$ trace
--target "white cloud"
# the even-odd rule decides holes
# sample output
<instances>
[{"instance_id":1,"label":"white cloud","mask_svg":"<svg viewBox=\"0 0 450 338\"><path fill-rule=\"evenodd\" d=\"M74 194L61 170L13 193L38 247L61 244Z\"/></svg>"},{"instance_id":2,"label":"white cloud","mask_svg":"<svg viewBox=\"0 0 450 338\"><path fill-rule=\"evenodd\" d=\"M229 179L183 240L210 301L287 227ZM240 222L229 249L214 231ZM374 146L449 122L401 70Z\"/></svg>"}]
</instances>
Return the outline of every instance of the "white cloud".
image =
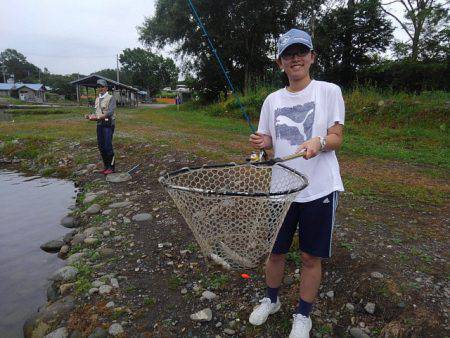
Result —
<instances>
[{"instance_id":1,"label":"white cloud","mask_svg":"<svg viewBox=\"0 0 450 338\"><path fill-rule=\"evenodd\" d=\"M138 40L136 27L142 24L146 16L152 16L154 12L154 0L135 0L131 1L109 0L97 0L93 1L83 0L39 0L2 0L0 7L0 51L9 48L15 49L25 55L30 62L42 68L46 67L53 73L80 73L87 74L103 68L115 68L116 60L116 55L126 48L133 48L141 45Z\"/></svg>"}]
</instances>

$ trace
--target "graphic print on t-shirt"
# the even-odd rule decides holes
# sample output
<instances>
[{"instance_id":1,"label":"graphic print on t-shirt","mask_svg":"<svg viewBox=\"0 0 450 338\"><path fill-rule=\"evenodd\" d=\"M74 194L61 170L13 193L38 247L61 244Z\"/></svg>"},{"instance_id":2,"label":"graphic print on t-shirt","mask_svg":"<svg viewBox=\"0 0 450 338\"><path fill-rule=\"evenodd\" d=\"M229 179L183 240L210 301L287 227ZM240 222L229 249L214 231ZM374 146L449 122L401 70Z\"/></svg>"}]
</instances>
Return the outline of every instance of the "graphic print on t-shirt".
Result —
<instances>
[{"instance_id":1,"label":"graphic print on t-shirt","mask_svg":"<svg viewBox=\"0 0 450 338\"><path fill-rule=\"evenodd\" d=\"M291 107L286 107L275 109L275 130L277 139L283 139L289 142L290 145L295 146L299 145L311 138L315 112L315 102L308 102L302 105L298 105Z\"/></svg>"}]
</instances>

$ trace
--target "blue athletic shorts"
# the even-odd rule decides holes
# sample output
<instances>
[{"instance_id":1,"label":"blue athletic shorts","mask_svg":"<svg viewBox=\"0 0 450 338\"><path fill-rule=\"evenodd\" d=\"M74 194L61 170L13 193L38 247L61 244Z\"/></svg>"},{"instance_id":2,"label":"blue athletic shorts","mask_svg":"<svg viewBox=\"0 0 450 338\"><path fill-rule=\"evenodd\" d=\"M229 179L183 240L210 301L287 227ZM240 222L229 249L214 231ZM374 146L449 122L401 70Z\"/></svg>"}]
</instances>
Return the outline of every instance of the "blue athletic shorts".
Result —
<instances>
[{"instance_id":1,"label":"blue athletic shorts","mask_svg":"<svg viewBox=\"0 0 450 338\"><path fill-rule=\"evenodd\" d=\"M313 201L303 203L293 202L290 207L279 232L271 253L278 254L287 254L292 243L294 235L297 229L299 234L299 250L316 257L327 258L331 257L331 252L332 234L335 218L335 214L338 203L338 192L336 191L326 196Z\"/></svg>"}]
</instances>

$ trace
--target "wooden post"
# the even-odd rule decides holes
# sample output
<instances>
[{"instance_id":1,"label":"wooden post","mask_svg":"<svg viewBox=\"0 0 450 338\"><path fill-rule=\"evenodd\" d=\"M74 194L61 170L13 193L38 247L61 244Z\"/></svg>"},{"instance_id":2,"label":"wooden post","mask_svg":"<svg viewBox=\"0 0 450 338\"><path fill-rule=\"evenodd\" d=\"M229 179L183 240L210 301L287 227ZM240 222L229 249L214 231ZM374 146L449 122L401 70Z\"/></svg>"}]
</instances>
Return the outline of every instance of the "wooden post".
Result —
<instances>
[{"instance_id":1,"label":"wooden post","mask_svg":"<svg viewBox=\"0 0 450 338\"><path fill-rule=\"evenodd\" d=\"M87 101L87 105L89 108L89 97L88 86L86 86Z\"/></svg>"},{"instance_id":2,"label":"wooden post","mask_svg":"<svg viewBox=\"0 0 450 338\"><path fill-rule=\"evenodd\" d=\"M79 106L80 104L80 95L79 86L77 83L76 88L77 102Z\"/></svg>"}]
</instances>

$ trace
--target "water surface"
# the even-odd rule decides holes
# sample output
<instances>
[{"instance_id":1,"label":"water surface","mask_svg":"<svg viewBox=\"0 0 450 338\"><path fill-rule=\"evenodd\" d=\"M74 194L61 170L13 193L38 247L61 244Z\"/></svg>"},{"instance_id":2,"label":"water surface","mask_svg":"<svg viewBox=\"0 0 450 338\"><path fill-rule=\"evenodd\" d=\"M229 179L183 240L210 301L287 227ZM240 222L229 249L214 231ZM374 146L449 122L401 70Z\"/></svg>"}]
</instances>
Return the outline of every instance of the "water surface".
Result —
<instances>
[{"instance_id":1,"label":"water surface","mask_svg":"<svg viewBox=\"0 0 450 338\"><path fill-rule=\"evenodd\" d=\"M37 177L27 177L19 173L0 169L0 333L0 337L23 337L22 328L24 320L46 302L46 290L49 284L47 277L53 272L64 265L63 261L57 258L56 254L49 254L40 249L41 244L62 236L70 230L59 225L60 220L69 212L69 206L73 205L76 192L74 185L70 181Z\"/></svg>"}]
</instances>

